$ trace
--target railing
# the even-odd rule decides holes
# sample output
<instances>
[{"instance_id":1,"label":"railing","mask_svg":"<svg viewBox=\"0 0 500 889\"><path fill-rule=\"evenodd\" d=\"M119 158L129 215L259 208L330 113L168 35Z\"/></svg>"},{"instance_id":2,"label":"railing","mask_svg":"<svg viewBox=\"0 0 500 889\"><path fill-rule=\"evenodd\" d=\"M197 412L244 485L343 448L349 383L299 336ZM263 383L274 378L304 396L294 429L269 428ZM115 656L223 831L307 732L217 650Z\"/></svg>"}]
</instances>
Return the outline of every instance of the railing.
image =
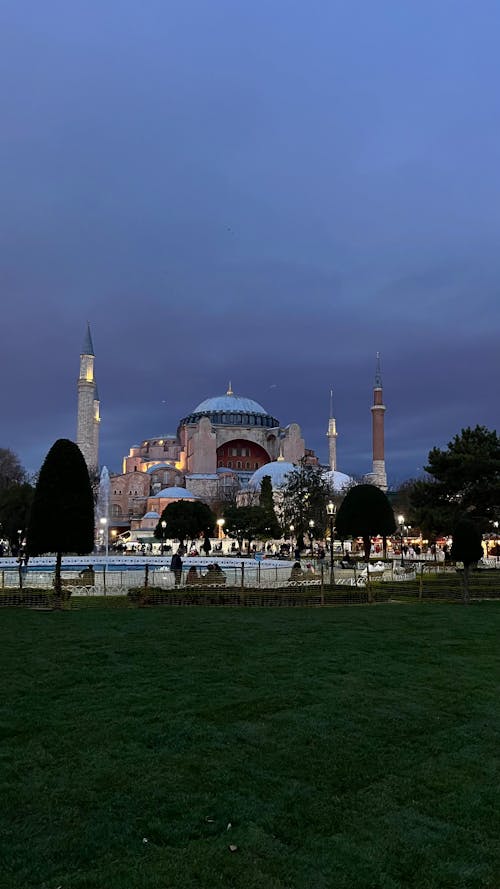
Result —
<instances>
[{"instance_id":1,"label":"railing","mask_svg":"<svg viewBox=\"0 0 500 889\"><path fill-rule=\"evenodd\" d=\"M95 560L81 570L82 559L63 564L62 583L71 596L126 596L131 589L150 588L159 592L185 594L205 596L211 592L233 593L237 590L280 591L293 593L301 590L321 596L323 605L325 591L334 591L338 602L343 588L355 588L354 597L361 590L366 590L371 600L373 591L384 589L384 599L391 595L424 598L455 598L461 595L461 577L453 565L421 560L417 562L383 562L370 564L356 563L345 569L335 567L331 573L329 563L323 562L310 567L308 562L302 562L299 576L291 561L218 559L221 573L210 567L210 559L186 559L180 574L169 569L170 558L162 563L157 559L143 560L142 564L132 564L126 559L119 562L109 560L108 564ZM46 559L21 567L3 558L0 567L0 604L6 604L5 595L23 590L34 594L52 590L54 585L54 566ZM500 576L496 570L478 570L471 573L470 589L472 597L497 597L500 586ZM492 569L500 567L500 559L493 559L479 566Z\"/></svg>"}]
</instances>

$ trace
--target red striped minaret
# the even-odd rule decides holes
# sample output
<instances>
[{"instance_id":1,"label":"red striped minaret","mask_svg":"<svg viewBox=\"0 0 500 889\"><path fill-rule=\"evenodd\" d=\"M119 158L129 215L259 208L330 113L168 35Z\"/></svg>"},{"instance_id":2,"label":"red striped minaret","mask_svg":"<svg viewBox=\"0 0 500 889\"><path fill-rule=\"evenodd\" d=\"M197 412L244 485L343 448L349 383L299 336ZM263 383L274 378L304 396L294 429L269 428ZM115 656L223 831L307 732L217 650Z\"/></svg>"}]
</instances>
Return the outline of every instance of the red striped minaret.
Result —
<instances>
[{"instance_id":1,"label":"red striped minaret","mask_svg":"<svg viewBox=\"0 0 500 889\"><path fill-rule=\"evenodd\" d=\"M375 484L385 492L387 489L387 479L385 463L384 422L384 416L386 408L383 402L383 395L381 369L380 353L377 353L374 392L374 402L371 408L372 416L372 430L373 462L372 479Z\"/></svg>"}]
</instances>

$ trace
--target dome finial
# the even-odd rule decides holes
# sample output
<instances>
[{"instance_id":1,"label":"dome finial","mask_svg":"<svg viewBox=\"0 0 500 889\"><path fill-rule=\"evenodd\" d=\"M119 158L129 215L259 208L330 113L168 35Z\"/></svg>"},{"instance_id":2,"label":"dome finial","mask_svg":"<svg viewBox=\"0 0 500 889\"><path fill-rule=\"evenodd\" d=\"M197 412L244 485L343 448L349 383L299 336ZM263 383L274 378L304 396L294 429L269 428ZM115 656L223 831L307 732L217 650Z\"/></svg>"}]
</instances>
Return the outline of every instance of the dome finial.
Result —
<instances>
[{"instance_id":1,"label":"dome finial","mask_svg":"<svg viewBox=\"0 0 500 889\"><path fill-rule=\"evenodd\" d=\"M278 455L276 463L277 462L284 462L285 460L284 456L283 455L283 446L281 440L280 442L279 455Z\"/></svg>"},{"instance_id":2,"label":"dome finial","mask_svg":"<svg viewBox=\"0 0 500 889\"><path fill-rule=\"evenodd\" d=\"M231 381L229 381L228 389L227 390L226 395L231 396L235 395L234 394L232 387Z\"/></svg>"}]
</instances>

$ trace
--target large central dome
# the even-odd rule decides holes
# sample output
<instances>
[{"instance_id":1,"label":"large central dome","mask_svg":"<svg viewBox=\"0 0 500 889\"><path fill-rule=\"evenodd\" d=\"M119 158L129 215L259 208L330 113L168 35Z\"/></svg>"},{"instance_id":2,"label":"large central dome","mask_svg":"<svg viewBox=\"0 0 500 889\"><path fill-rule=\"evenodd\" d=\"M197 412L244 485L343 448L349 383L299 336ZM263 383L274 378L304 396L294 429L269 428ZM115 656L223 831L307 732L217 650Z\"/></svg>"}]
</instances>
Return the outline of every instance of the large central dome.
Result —
<instances>
[{"instance_id":1,"label":"large central dome","mask_svg":"<svg viewBox=\"0 0 500 889\"><path fill-rule=\"evenodd\" d=\"M279 421L270 415L261 404L252 399L237 395L233 391L230 384L226 393L206 399L196 406L190 415L181 420L180 425L196 423L203 417L208 417L213 425L233 426L254 426L274 428L279 426Z\"/></svg>"},{"instance_id":2,"label":"large central dome","mask_svg":"<svg viewBox=\"0 0 500 889\"><path fill-rule=\"evenodd\" d=\"M205 399L194 409L194 413L211 413L216 411L235 412L242 412L267 415L267 411L258 403L252 399L232 394L226 394Z\"/></svg>"}]
</instances>

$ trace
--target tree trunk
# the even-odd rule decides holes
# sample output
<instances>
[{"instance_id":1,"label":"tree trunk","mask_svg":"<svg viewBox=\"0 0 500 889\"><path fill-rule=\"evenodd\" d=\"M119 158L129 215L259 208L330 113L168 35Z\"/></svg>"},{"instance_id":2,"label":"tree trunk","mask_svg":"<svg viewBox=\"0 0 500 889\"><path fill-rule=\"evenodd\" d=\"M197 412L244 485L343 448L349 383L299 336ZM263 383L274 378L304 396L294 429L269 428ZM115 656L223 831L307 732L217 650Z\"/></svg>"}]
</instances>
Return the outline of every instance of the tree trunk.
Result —
<instances>
[{"instance_id":1,"label":"tree trunk","mask_svg":"<svg viewBox=\"0 0 500 889\"><path fill-rule=\"evenodd\" d=\"M61 552L57 552L56 557L55 569L54 586L54 593L55 607L61 607L62 593L61 572L62 556Z\"/></svg>"},{"instance_id":2,"label":"tree trunk","mask_svg":"<svg viewBox=\"0 0 500 889\"><path fill-rule=\"evenodd\" d=\"M363 537L364 553L365 557L365 561L367 562L369 561L371 546L371 538L369 537Z\"/></svg>"},{"instance_id":3,"label":"tree trunk","mask_svg":"<svg viewBox=\"0 0 500 889\"><path fill-rule=\"evenodd\" d=\"M468 605L469 603L469 566L464 565L463 574L463 604Z\"/></svg>"},{"instance_id":4,"label":"tree trunk","mask_svg":"<svg viewBox=\"0 0 500 889\"><path fill-rule=\"evenodd\" d=\"M383 539L383 558L386 559L387 557L387 537L384 535L382 539Z\"/></svg>"}]
</instances>

